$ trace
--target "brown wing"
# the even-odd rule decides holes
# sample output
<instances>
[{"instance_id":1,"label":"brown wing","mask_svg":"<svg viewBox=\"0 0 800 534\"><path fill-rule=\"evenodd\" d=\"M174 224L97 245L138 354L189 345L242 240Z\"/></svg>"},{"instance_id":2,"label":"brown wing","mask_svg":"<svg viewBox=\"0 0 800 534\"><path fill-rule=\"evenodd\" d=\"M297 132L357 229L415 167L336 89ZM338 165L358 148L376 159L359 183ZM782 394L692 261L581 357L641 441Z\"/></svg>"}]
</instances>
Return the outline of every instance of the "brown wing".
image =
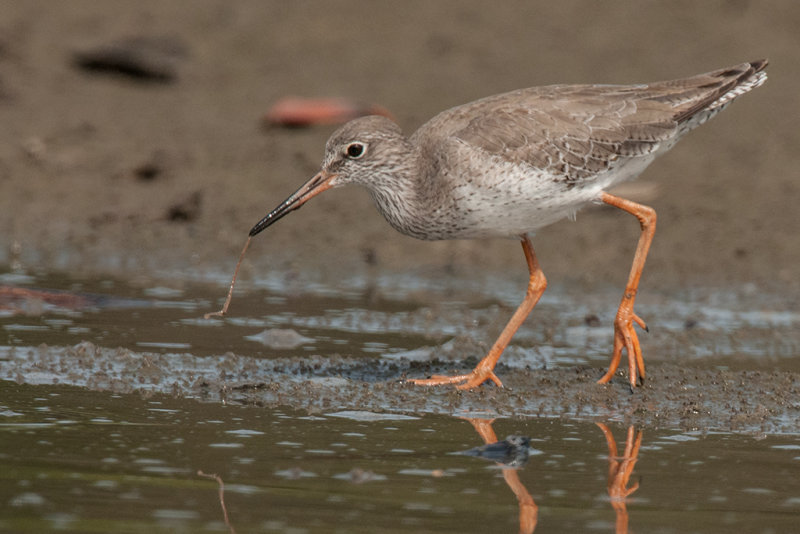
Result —
<instances>
[{"instance_id":1,"label":"brown wing","mask_svg":"<svg viewBox=\"0 0 800 534\"><path fill-rule=\"evenodd\" d=\"M419 133L429 126L452 128L450 135L464 142L510 161L526 163L540 169L548 170L565 182L572 183L587 179L628 159L651 154L665 145L669 147L679 137L720 110L731 100L763 82L764 74L758 74L766 65L766 61L758 61L683 79L640 85L621 86L607 85L577 85L537 87L494 96L446 111L433 119Z\"/></svg>"},{"instance_id":2,"label":"brown wing","mask_svg":"<svg viewBox=\"0 0 800 534\"><path fill-rule=\"evenodd\" d=\"M660 144L676 135L677 125L670 114L655 110L646 110L629 98L622 98L603 87L587 87L584 94L560 91L559 99L543 98L527 99L533 106L519 107L511 106L476 117L454 136L462 141L510 161L523 162L540 169L547 170L567 182L581 181L609 168L622 158L642 156L655 151ZM601 90L604 97L597 98Z\"/></svg>"}]
</instances>

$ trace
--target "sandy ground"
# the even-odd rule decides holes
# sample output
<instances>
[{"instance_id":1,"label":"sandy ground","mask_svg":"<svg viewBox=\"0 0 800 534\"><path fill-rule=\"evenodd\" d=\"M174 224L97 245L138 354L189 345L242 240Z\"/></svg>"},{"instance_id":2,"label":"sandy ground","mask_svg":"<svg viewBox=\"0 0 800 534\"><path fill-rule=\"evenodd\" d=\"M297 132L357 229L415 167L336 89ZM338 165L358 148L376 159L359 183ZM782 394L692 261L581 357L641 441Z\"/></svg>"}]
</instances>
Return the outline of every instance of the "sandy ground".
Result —
<instances>
[{"instance_id":1,"label":"sandy ground","mask_svg":"<svg viewBox=\"0 0 800 534\"><path fill-rule=\"evenodd\" d=\"M524 86L572 82L640 82L684 76L760 57L771 59L768 84L741 99L658 161L625 194L656 207L659 226L643 286L752 284L782 292L798 290L800 245L796 155L800 51L796 30L800 25L800 7L794 2L614 2L517 3L487 9L484 2L230 2L206 0L187 5L177 2L5 2L0 9L0 262L33 270L108 274L125 277L170 273L229 273L250 226L315 172L332 125L296 130L263 127L261 119L271 104L285 95L349 97L386 106L409 133L437 111L487 95ZM273 272L335 284L338 276L373 271L435 275L490 275L526 277L520 247L511 241L422 243L396 233L381 219L363 190L346 189L326 193L255 241L242 276L246 278ZM550 282L623 285L637 237L637 225L629 216L608 208L586 208L575 223L561 222L535 236L534 244ZM160 38L177 44L173 82L161 83L87 72L75 66L75 53L131 37Z\"/></svg>"}]
</instances>

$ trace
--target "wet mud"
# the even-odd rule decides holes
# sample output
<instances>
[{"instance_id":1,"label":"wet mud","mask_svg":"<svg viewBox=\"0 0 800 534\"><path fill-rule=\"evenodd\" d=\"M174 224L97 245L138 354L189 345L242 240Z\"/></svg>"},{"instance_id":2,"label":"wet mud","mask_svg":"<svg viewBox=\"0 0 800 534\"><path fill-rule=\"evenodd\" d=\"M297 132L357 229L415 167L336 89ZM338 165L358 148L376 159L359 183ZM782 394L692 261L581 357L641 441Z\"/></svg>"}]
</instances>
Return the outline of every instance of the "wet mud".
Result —
<instances>
[{"instance_id":1,"label":"wet mud","mask_svg":"<svg viewBox=\"0 0 800 534\"><path fill-rule=\"evenodd\" d=\"M800 374L787 372L705 370L671 364L651 365L645 384L633 392L622 373L609 385L595 384L604 370L583 366L548 369L512 369L502 365L497 369L505 388L487 386L466 393L450 387L422 387L405 383L406 377L422 377L435 373L450 373L460 369L440 363L368 360L335 356L258 360L234 354L203 358L185 354L138 353L123 349L103 349L87 342L71 348L42 347L10 350L0 370L1 378L35 384L68 384L117 393L163 393L209 401L301 409L313 413L356 409L395 413L426 413L452 415L481 414L487 417L533 417L612 421L642 426L761 433L800 433Z\"/></svg>"},{"instance_id":2,"label":"wet mud","mask_svg":"<svg viewBox=\"0 0 800 534\"><path fill-rule=\"evenodd\" d=\"M16 287L0 286L0 324L11 342L0 348L0 378L21 383L70 385L114 393L167 394L206 401L273 407L285 406L314 413L359 409L389 413L454 415L483 414L487 417L544 418L609 421L640 426L754 433L800 433L800 374L794 357L798 343L798 315L779 297L714 294L643 299L642 314L652 318L650 334L641 334L648 372L644 384L631 392L624 364L608 386L595 383L605 371L612 343L613 291L589 296L554 287L502 357L496 371L505 388L487 384L473 391L460 391L450 386L425 387L409 384L406 379L469 371L477 362L513 307L475 298L448 304L439 302L440 295L416 296L414 290L394 290L392 298L361 292L292 295L250 288L234 297L234 315L204 320L203 311L214 308L213 288L202 286L137 288L118 282L85 283L62 281L63 286L84 290L35 289L36 283L54 283L54 278L22 277ZM503 284L486 289L493 294L504 294ZM113 286L115 294L100 292Z\"/></svg>"}]
</instances>

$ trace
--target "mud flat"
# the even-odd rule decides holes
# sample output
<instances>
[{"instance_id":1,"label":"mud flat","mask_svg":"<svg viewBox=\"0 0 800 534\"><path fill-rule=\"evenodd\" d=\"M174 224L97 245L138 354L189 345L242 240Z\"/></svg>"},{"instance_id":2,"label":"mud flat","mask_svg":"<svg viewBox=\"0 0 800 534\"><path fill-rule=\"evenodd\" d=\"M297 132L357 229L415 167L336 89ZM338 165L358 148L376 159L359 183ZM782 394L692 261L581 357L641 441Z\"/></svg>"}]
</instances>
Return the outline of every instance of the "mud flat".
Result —
<instances>
[{"instance_id":1,"label":"mud flat","mask_svg":"<svg viewBox=\"0 0 800 534\"><path fill-rule=\"evenodd\" d=\"M71 348L41 347L10 350L0 367L0 378L35 384L71 384L101 391L150 394L158 392L207 401L290 407L316 413L345 410L456 415L481 415L487 417L536 417L612 421L643 426L759 433L800 433L800 374L787 372L701 370L673 364L651 365L646 384L632 394L622 375L610 385L596 385L602 370L584 366L537 370L498 368L506 388L484 387L470 393L447 388L424 388L403 383L403 378L447 371L451 367L401 360L390 362L339 357L322 357L258 360L230 353L213 357L198 357L187 354L136 353L125 349L103 349L87 342Z\"/></svg>"}]
</instances>

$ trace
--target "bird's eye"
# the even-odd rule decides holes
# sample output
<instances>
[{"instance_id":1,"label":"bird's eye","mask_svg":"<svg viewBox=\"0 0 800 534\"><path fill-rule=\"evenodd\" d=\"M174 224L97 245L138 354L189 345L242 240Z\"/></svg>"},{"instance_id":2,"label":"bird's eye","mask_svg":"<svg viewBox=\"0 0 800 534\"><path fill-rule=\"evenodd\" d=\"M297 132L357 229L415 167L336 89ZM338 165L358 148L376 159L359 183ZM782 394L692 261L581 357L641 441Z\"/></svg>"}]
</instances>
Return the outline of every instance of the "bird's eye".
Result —
<instances>
[{"instance_id":1,"label":"bird's eye","mask_svg":"<svg viewBox=\"0 0 800 534\"><path fill-rule=\"evenodd\" d=\"M348 145L346 149L346 153L347 157L354 159L359 158L364 155L365 151L365 145L359 142L355 142Z\"/></svg>"}]
</instances>

